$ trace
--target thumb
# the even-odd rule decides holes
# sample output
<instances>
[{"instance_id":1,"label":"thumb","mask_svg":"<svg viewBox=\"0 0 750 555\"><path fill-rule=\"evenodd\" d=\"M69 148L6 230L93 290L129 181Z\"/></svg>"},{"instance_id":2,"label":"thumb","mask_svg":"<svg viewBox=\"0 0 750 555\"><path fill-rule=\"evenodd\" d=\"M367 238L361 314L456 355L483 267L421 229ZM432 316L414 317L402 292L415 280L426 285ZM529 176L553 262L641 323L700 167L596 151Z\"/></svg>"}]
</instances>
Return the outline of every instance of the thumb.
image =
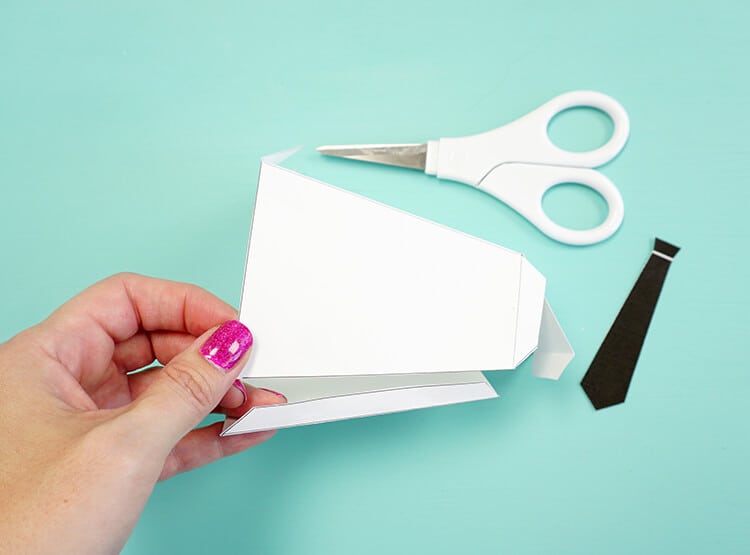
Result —
<instances>
[{"instance_id":1,"label":"thumb","mask_svg":"<svg viewBox=\"0 0 750 555\"><path fill-rule=\"evenodd\" d=\"M235 320L231 320L201 335L190 347L175 357L161 370L155 380L134 404L129 414L143 423L139 428L153 443L154 447L169 451L186 434L201 422L218 404L240 372L253 343L253 336L245 325Z\"/></svg>"}]
</instances>

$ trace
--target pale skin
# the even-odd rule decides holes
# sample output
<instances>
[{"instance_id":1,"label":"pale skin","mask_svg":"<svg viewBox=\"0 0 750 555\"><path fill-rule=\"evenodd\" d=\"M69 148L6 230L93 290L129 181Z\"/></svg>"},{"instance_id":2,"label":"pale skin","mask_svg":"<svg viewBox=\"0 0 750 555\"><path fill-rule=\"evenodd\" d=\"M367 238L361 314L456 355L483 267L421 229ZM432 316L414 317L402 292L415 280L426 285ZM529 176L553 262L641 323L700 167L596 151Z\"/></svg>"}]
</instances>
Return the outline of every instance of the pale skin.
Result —
<instances>
[{"instance_id":1,"label":"pale skin","mask_svg":"<svg viewBox=\"0 0 750 555\"><path fill-rule=\"evenodd\" d=\"M64 304L45 321L22 332L0 346L0 553L116 553L123 547L157 481L247 449L269 438L273 431L219 438L221 423L194 429L212 411L238 416L254 405L274 404L285 401L277 393L248 387L247 401L233 384L249 353L228 372L214 366L198 353L201 345L221 323L238 317L233 308L200 287L123 273L101 281ZM155 363L152 369L133 374L129 372Z\"/></svg>"}]
</instances>

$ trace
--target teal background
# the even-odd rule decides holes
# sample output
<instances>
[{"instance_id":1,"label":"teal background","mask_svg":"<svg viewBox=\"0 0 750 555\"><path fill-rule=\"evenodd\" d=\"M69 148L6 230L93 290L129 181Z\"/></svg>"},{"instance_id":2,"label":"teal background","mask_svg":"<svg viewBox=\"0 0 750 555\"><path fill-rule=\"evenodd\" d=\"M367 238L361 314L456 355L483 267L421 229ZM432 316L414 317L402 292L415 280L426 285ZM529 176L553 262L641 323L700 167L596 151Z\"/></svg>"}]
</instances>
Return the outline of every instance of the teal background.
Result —
<instances>
[{"instance_id":1,"label":"teal background","mask_svg":"<svg viewBox=\"0 0 750 555\"><path fill-rule=\"evenodd\" d=\"M746 553L750 550L748 364L747 212L750 175L747 2L459 1L384 0L370 3L321 0L314 2L0 2L0 227L3 258L0 275L0 341L37 321L93 281L124 269L198 284L237 304L260 155L305 144L288 165L310 175L526 253L548 278L548 296L578 355L558 383L534 379L528 366L490 376L502 399L283 431L266 445L159 485L124 553L544 553ZM408 142L480 132L514 119L563 91L586 87L617 97L630 113L633 134L622 156L602 169L619 186L626 204L625 224L612 240L586 249L553 243L505 206L469 188L412 172L322 158L312 147L347 142ZM626 404L595 413L578 383L647 257L655 234L682 247L670 271ZM548 208L563 223L594 223L604 215L601 201L572 187L549 196ZM552 134L564 145L582 149L606 138L607 120L584 112L554 122Z\"/></svg>"}]
</instances>

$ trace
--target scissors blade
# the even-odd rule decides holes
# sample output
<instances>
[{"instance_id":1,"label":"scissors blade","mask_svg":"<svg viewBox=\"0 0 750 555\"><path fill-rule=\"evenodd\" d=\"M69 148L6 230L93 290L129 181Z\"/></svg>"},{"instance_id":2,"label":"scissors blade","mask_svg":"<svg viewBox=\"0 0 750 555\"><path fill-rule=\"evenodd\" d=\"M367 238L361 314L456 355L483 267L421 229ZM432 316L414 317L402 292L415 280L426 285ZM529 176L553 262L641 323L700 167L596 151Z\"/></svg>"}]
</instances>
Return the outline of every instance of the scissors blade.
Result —
<instances>
[{"instance_id":1,"label":"scissors blade","mask_svg":"<svg viewBox=\"0 0 750 555\"><path fill-rule=\"evenodd\" d=\"M317 147L317 151L325 155L396 166L424 170L426 165L427 144L376 144L374 145L338 145Z\"/></svg>"}]
</instances>

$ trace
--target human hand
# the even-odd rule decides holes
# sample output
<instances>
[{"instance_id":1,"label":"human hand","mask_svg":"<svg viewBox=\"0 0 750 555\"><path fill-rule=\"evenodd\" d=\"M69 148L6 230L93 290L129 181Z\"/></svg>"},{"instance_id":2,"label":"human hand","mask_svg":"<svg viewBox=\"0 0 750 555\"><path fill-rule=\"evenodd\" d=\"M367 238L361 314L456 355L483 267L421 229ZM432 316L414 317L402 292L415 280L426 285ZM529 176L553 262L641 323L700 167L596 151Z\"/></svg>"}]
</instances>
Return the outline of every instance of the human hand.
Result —
<instances>
[{"instance_id":1,"label":"human hand","mask_svg":"<svg viewBox=\"0 0 750 555\"><path fill-rule=\"evenodd\" d=\"M284 402L283 396L266 390L233 386L252 344L252 335L236 319L236 310L203 289L194 286L123 273L101 281L64 304L45 321L19 334L0 347L0 553L92 553L117 552L124 545L157 481L251 447L272 436L272 431L219 438L221 423L194 429L213 409L231 416L243 415L251 406ZM166 366L130 373L155 361Z\"/></svg>"}]
</instances>

